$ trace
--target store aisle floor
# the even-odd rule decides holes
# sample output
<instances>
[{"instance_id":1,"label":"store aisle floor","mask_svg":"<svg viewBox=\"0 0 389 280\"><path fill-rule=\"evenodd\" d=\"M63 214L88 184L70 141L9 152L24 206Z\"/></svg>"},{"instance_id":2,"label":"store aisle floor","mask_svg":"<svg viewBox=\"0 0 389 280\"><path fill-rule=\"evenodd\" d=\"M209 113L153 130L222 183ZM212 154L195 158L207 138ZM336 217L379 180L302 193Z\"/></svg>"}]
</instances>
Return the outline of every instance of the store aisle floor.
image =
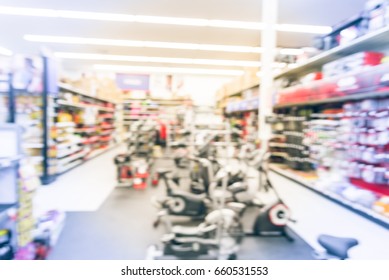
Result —
<instances>
[{"instance_id":1,"label":"store aisle floor","mask_svg":"<svg viewBox=\"0 0 389 280\"><path fill-rule=\"evenodd\" d=\"M131 189L116 189L97 212L76 212L68 214L64 230L60 237L58 242L49 256L49 259L72 260L106 260L145 259L148 246L158 243L164 232L163 226L155 230L152 226L157 211L150 205L150 197L155 194L155 190L138 191ZM280 237L249 237L244 240L241 250L238 255L239 259L311 259L312 249L300 238L291 232L296 241L290 242Z\"/></svg>"},{"instance_id":2,"label":"store aisle floor","mask_svg":"<svg viewBox=\"0 0 389 280\"><path fill-rule=\"evenodd\" d=\"M109 197L99 210L94 212L83 212L69 213L67 217L65 228L57 243L48 259L83 259L87 260L106 259L144 259L147 248L163 234L162 229L153 229L152 223L156 215L156 212L150 202L150 197L153 190L142 191L131 189L120 188L115 190Z\"/></svg>"},{"instance_id":3,"label":"store aisle floor","mask_svg":"<svg viewBox=\"0 0 389 280\"><path fill-rule=\"evenodd\" d=\"M158 243L164 232L164 228L153 229L152 225L157 211L151 204L151 197L164 191L163 186L156 189L136 190L128 188L115 188L99 208L94 211L87 211L67 212L67 217L64 229L56 245L50 254L49 259L71 260L128 259L145 259L148 246ZM292 233L295 238L295 242L289 242L284 238L245 238L238 259L311 259L312 249L301 239ZM71 183L71 188L80 190L85 195L94 188L102 189L106 192L113 189L115 178L111 172L115 169L112 160L113 156L120 152L120 147L97 158L81 167L83 171L75 170L67 174L66 182ZM97 199L94 203L90 203L88 209L98 206ZM70 207L71 203L62 201L62 205ZM58 202L72 197L56 198ZM99 201L103 198L103 192L100 190ZM94 183L93 187L86 185L89 183ZM79 180L82 173L85 178ZM161 165L168 165L164 161ZM71 209L75 209L74 205Z\"/></svg>"},{"instance_id":4,"label":"store aisle floor","mask_svg":"<svg viewBox=\"0 0 389 280\"><path fill-rule=\"evenodd\" d=\"M36 205L45 207L42 211L54 209L59 209L67 212L72 211L96 211L104 202L115 187L116 171L113 161L113 157L124 150L124 146L120 145L112 149L93 159L58 177L56 181L49 185L39 189L36 199Z\"/></svg>"}]
</instances>

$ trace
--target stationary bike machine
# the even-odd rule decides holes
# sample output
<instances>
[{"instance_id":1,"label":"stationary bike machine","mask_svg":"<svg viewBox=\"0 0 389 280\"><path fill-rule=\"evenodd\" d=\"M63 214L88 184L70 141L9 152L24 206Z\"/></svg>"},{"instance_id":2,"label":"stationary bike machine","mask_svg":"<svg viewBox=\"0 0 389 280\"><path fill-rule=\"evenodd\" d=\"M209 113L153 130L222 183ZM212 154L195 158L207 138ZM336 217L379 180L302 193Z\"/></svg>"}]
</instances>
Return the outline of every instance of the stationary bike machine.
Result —
<instances>
[{"instance_id":1,"label":"stationary bike machine","mask_svg":"<svg viewBox=\"0 0 389 280\"><path fill-rule=\"evenodd\" d=\"M196 194L181 190L172 186L173 180L168 177L168 174L172 172L172 170L160 169L155 172L158 174L158 179L164 182L166 189L166 196L158 198L154 198L153 202L156 207L161 210L164 209L167 215L180 216L196 217L200 218L205 216L211 202L208 196L208 190L200 194ZM204 179L204 184L208 187L211 182L209 180L209 173L213 173L210 169L211 167L207 160L201 159L203 166L202 176ZM165 215L163 210L158 216L155 226L159 223L161 217Z\"/></svg>"},{"instance_id":2,"label":"stationary bike machine","mask_svg":"<svg viewBox=\"0 0 389 280\"><path fill-rule=\"evenodd\" d=\"M239 216L234 210L226 208L211 211L200 225L192 227L182 226L173 226L170 232L163 236L161 246L153 245L149 247L147 259L232 259L236 259L239 248L239 244L241 240L241 236L235 234L241 227Z\"/></svg>"},{"instance_id":3,"label":"stationary bike machine","mask_svg":"<svg viewBox=\"0 0 389 280\"><path fill-rule=\"evenodd\" d=\"M294 222L291 218L291 211L285 204L280 197L278 193L269 179L268 174L268 167L264 163L269 159L269 153L265 153L262 158L261 163L259 167L260 179L260 186L267 194L271 189L276 197L275 201L269 204L265 205L261 203L254 201L251 206L258 207L259 213L255 217L253 225L252 232L246 234L246 236L263 236L267 237L278 236L284 237L291 242L295 240L290 236L286 230L287 223L291 221Z\"/></svg>"}]
</instances>

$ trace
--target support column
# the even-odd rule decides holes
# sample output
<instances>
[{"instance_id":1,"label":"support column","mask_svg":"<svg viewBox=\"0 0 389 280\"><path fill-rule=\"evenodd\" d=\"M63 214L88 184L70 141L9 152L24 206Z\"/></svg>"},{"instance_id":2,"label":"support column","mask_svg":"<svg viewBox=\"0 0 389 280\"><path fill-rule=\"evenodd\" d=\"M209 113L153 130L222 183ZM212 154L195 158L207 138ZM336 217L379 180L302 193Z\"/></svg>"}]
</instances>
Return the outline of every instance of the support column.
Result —
<instances>
[{"instance_id":1,"label":"support column","mask_svg":"<svg viewBox=\"0 0 389 280\"><path fill-rule=\"evenodd\" d=\"M262 15L263 29L261 35L261 45L262 49L261 60L260 81L259 102L259 134L258 136L261 142L261 150L267 149L269 139L271 135L271 128L269 124L266 124L265 117L271 115L272 111L273 99L273 66L275 58L277 43L277 37L276 26L278 14L278 0L262 0Z\"/></svg>"}]
</instances>

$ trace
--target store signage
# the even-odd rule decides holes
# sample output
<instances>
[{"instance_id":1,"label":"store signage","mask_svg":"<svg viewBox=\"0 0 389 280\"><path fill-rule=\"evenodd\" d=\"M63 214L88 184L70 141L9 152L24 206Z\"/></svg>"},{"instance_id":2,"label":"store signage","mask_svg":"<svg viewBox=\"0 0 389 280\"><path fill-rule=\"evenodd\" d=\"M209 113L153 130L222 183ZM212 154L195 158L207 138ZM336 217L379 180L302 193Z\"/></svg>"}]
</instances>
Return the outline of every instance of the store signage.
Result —
<instances>
[{"instance_id":1,"label":"store signage","mask_svg":"<svg viewBox=\"0 0 389 280\"><path fill-rule=\"evenodd\" d=\"M238 106L239 106L238 109L240 111L244 111L248 110L248 102L246 101L241 101Z\"/></svg>"},{"instance_id":2,"label":"store signage","mask_svg":"<svg viewBox=\"0 0 389 280\"><path fill-rule=\"evenodd\" d=\"M149 91L150 83L150 76L148 75L134 74L127 74L120 73L116 74L116 83L119 88L125 91L131 91L135 90L142 91Z\"/></svg>"},{"instance_id":3,"label":"store signage","mask_svg":"<svg viewBox=\"0 0 389 280\"><path fill-rule=\"evenodd\" d=\"M259 99L260 98L256 97L252 99L251 102L251 108L254 109L258 109L259 105Z\"/></svg>"}]
</instances>

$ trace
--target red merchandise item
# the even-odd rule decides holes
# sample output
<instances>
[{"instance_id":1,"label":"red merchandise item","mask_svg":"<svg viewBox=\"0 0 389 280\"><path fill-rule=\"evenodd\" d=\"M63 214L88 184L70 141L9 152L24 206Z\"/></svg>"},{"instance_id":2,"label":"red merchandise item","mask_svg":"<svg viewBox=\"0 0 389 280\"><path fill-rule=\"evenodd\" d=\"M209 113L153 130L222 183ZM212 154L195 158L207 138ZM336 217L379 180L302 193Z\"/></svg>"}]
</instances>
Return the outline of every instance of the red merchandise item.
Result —
<instances>
[{"instance_id":1,"label":"red merchandise item","mask_svg":"<svg viewBox=\"0 0 389 280\"><path fill-rule=\"evenodd\" d=\"M162 121L160 121L159 124L159 133L160 139L166 140L167 138L167 125Z\"/></svg>"}]
</instances>

